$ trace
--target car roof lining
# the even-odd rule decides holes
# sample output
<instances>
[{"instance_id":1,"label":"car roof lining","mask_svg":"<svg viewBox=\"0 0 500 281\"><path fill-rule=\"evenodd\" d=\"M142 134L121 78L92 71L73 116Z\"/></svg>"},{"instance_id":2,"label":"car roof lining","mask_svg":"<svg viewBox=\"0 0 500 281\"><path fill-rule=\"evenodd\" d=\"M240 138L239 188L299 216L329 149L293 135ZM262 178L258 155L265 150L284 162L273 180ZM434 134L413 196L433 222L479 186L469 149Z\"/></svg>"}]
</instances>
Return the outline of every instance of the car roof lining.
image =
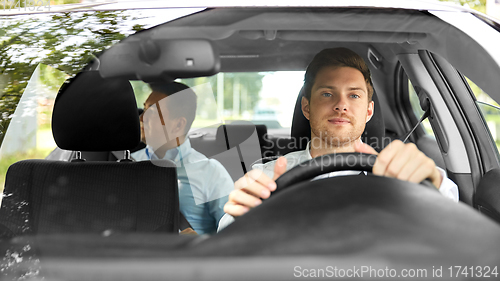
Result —
<instances>
[{"instance_id":1,"label":"car roof lining","mask_svg":"<svg viewBox=\"0 0 500 281\"><path fill-rule=\"evenodd\" d=\"M416 11L400 11L390 10L390 18L387 10L377 10L377 12L361 9L351 9L331 10L327 12L323 10L317 11L313 9L289 9L292 11L286 11L282 9L275 11L264 10L251 16L247 13L243 14L244 18L230 24L222 25L210 17L223 17L221 12L238 14L239 10L225 9L221 11L215 9L194 14L151 29L150 32L141 32L136 40L141 40L145 37L155 39L194 38L201 38L213 40L221 40L239 32L244 38L246 33L268 31L275 31L280 33L284 40L307 40L350 41L354 38L359 38L361 42L374 40L384 42L389 41L401 43L422 39L428 29L413 25L411 21L420 21L425 18L433 18L427 14ZM335 33L316 34L321 31L335 31ZM199 20L199 15L204 15L204 21Z\"/></svg>"},{"instance_id":2,"label":"car roof lining","mask_svg":"<svg viewBox=\"0 0 500 281\"><path fill-rule=\"evenodd\" d=\"M252 8L248 10L239 8L214 8L184 17L131 36L127 40L197 38L209 39L217 46L221 55L221 72L299 70L303 70L314 53L324 48L338 45L347 46L374 44L378 43L389 44L393 56L406 53L417 53L419 49L426 49L443 57L487 92L494 95L496 87L495 82L500 75L500 68L483 47L462 31L430 13L424 11L393 9L338 8ZM500 102L500 92L495 99Z\"/></svg>"}]
</instances>

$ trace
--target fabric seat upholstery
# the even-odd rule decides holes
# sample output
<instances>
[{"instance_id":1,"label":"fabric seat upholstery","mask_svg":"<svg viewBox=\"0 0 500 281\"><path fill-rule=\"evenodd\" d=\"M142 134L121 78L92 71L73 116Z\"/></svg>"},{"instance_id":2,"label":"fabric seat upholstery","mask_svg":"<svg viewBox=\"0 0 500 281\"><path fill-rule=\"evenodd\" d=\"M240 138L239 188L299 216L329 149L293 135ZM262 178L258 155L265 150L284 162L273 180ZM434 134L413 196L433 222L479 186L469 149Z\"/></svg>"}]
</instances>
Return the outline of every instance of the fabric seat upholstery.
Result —
<instances>
[{"instance_id":1,"label":"fabric seat upholstery","mask_svg":"<svg viewBox=\"0 0 500 281\"><path fill-rule=\"evenodd\" d=\"M174 163L166 160L155 162L76 162L41 160L25 160L12 165L7 172L4 197L0 211L0 230L6 236L25 234L81 232L101 232L105 230L143 232L158 231L177 232L179 223L179 203L176 168ZM111 151L133 149L140 141L140 131L134 92L128 80L118 79L102 79L97 71L85 71L80 73L63 86L59 92L54 107L52 125L53 135L57 145L62 149L78 151Z\"/></svg>"},{"instance_id":2,"label":"fabric seat upholstery","mask_svg":"<svg viewBox=\"0 0 500 281\"><path fill-rule=\"evenodd\" d=\"M265 147L269 145L267 138L267 127L264 125L256 125L248 122L237 124L228 124L222 125L217 128L215 142L212 151L206 156L216 159L223 165L230 175L234 182L241 177L252 168L252 164L262 159L265 155L266 151Z\"/></svg>"},{"instance_id":3,"label":"fabric seat upholstery","mask_svg":"<svg viewBox=\"0 0 500 281\"><path fill-rule=\"evenodd\" d=\"M165 184L176 178L176 170L157 166L148 161L133 163L99 162L72 162L37 160L27 160L14 163L7 172L5 191L6 197L0 210L1 223L10 230L10 235L56 233L98 233L108 230L116 232L143 232L160 231L175 232L178 226L178 197L176 188L165 188Z\"/></svg>"}]
</instances>

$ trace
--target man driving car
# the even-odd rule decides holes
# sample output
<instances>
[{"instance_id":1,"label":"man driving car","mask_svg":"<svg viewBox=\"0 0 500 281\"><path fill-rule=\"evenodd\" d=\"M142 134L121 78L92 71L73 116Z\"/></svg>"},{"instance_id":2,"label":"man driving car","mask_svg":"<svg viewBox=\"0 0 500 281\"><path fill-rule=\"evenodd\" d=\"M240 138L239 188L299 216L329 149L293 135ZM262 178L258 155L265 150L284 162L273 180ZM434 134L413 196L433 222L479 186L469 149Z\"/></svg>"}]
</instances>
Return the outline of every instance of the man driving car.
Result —
<instances>
[{"instance_id":1,"label":"man driving car","mask_svg":"<svg viewBox=\"0 0 500 281\"><path fill-rule=\"evenodd\" d=\"M308 66L306 70L304 82L304 95L301 101L302 112L309 121L311 129L311 139L305 150L290 153L266 164L254 165L254 169L235 182L234 189L229 196L229 200L224 207L226 214L219 224L219 230L231 223L233 219L246 213L252 208L261 204L263 199L267 199L276 188L275 180L286 171L303 162L319 156L333 153L356 152L378 154L373 170L373 174L418 183L426 179L430 180L437 189L445 196L458 202L458 188L446 175L445 171L437 167L433 160L429 158L412 143L406 144L398 140L394 141L379 153L368 145L363 143L360 138L365 128L366 123L370 120L374 113L373 88L369 69L363 59L353 51L345 48L333 48L324 50L317 54ZM359 171L330 172L329 177L352 174L359 174Z\"/></svg>"}]
</instances>

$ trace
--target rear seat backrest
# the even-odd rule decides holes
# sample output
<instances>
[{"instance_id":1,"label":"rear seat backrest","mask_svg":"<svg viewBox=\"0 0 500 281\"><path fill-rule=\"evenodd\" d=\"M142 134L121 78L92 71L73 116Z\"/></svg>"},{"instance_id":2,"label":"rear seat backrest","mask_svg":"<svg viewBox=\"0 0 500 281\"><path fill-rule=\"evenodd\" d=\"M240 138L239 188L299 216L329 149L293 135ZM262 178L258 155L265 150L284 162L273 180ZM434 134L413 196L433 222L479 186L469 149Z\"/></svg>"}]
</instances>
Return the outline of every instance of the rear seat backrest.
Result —
<instances>
[{"instance_id":1,"label":"rear seat backrest","mask_svg":"<svg viewBox=\"0 0 500 281\"><path fill-rule=\"evenodd\" d=\"M268 145L267 134L267 127L264 125L257 125L250 123L244 124L227 124L219 126L216 133L216 141L221 144L225 145L227 149L235 147L242 144L251 145L256 145L260 150L261 159L266 154Z\"/></svg>"},{"instance_id":2,"label":"rear seat backrest","mask_svg":"<svg viewBox=\"0 0 500 281\"><path fill-rule=\"evenodd\" d=\"M265 147L272 147L268 144L267 135L267 127L264 125L255 125L249 122L242 124L229 124L218 126L216 133L215 140L193 139L191 141L193 148L211 158L218 160L226 169L234 181L238 179L251 169L252 164L265 156L270 150Z\"/></svg>"},{"instance_id":3,"label":"rear seat backrest","mask_svg":"<svg viewBox=\"0 0 500 281\"><path fill-rule=\"evenodd\" d=\"M262 158L261 144L263 141L263 136L267 131L265 126L248 123L249 124L238 124L222 125L217 129L216 138L216 143L224 148L228 150L236 151L236 153L228 154L227 155L232 158L231 160L239 159L239 165L225 165L230 175L239 178L252 169L252 164ZM219 159L220 157L216 159L225 162L226 159Z\"/></svg>"}]
</instances>

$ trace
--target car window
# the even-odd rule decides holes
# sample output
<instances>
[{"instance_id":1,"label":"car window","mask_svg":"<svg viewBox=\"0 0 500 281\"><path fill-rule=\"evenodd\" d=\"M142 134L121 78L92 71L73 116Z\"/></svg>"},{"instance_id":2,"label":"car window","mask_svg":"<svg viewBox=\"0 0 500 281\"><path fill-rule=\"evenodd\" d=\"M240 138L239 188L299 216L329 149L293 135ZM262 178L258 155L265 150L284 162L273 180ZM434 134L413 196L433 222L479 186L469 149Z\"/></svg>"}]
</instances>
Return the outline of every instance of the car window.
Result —
<instances>
[{"instance_id":1,"label":"car window","mask_svg":"<svg viewBox=\"0 0 500 281\"><path fill-rule=\"evenodd\" d=\"M490 134L492 138L495 142L497 149L500 149L500 105L494 100L484 91L471 80L466 77L466 80L471 90L476 98L476 104L479 109L484 120L487 125Z\"/></svg>"},{"instance_id":2,"label":"car window","mask_svg":"<svg viewBox=\"0 0 500 281\"><path fill-rule=\"evenodd\" d=\"M295 102L303 83L304 71L277 71L270 72L220 73L214 76L185 79L178 79L177 81L192 87L198 95L198 105L197 114L192 126L191 131L222 123L228 124L240 121L249 121L255 124L263 124L271 131L290 131ZM131 81L139 108L142 108L144 102L151 91L148 85L141 81Z\"/></svg>"},{"instance_id":3,"label":"car window","mask_svg":"<svg viewBox=\"0 0 500 281\"><path fill-rule=\"evenodd\" d=\"M13 106L16 110L12 112L6 111L2 112L2 123L7 127L0 149L0 185L3 189L7 168L12 164L20 160L27 159L43 159L49 155L56 147L52 134L51 127L51 120L53 105L58 90L68 75L62 71L44 64L39 64L32 75L26 87L22 96L18 101L17 107ZM5 99L0 102L3 107L13 100Z\"/></svg>"},{"instance_id":4,"label":"car window","mask_svg":"<svg viewBox=\"0 0 500 281\"><path fill-rule=\"evenodd\" d=\"M209 83L213 90L218 110L225 123L231 123L240 120L244 120L249 121L255 124L262 124L266 125L268 129L290 129L295 102L303 82L304 71L280 71L278 72L257 72L235 73L221 73L211 77L188 79L182 79L182 82L190 86L194 86L203 83Z\"/></svg>"},{"instance_id":5,"label":"car window","mask_svg":"<svg viewBox=\"0 0 500 281\"><path fill-rule=\"evenodd\" d=\"M413 111L418 121L419 120L420 120L425 111L421 108L418 96L410 80L408 80L408 92L410 104ZM435 139L435 136L428 118L424 119L421 124L424 129L425 133Z\"/></svg>"}]
</instances>

